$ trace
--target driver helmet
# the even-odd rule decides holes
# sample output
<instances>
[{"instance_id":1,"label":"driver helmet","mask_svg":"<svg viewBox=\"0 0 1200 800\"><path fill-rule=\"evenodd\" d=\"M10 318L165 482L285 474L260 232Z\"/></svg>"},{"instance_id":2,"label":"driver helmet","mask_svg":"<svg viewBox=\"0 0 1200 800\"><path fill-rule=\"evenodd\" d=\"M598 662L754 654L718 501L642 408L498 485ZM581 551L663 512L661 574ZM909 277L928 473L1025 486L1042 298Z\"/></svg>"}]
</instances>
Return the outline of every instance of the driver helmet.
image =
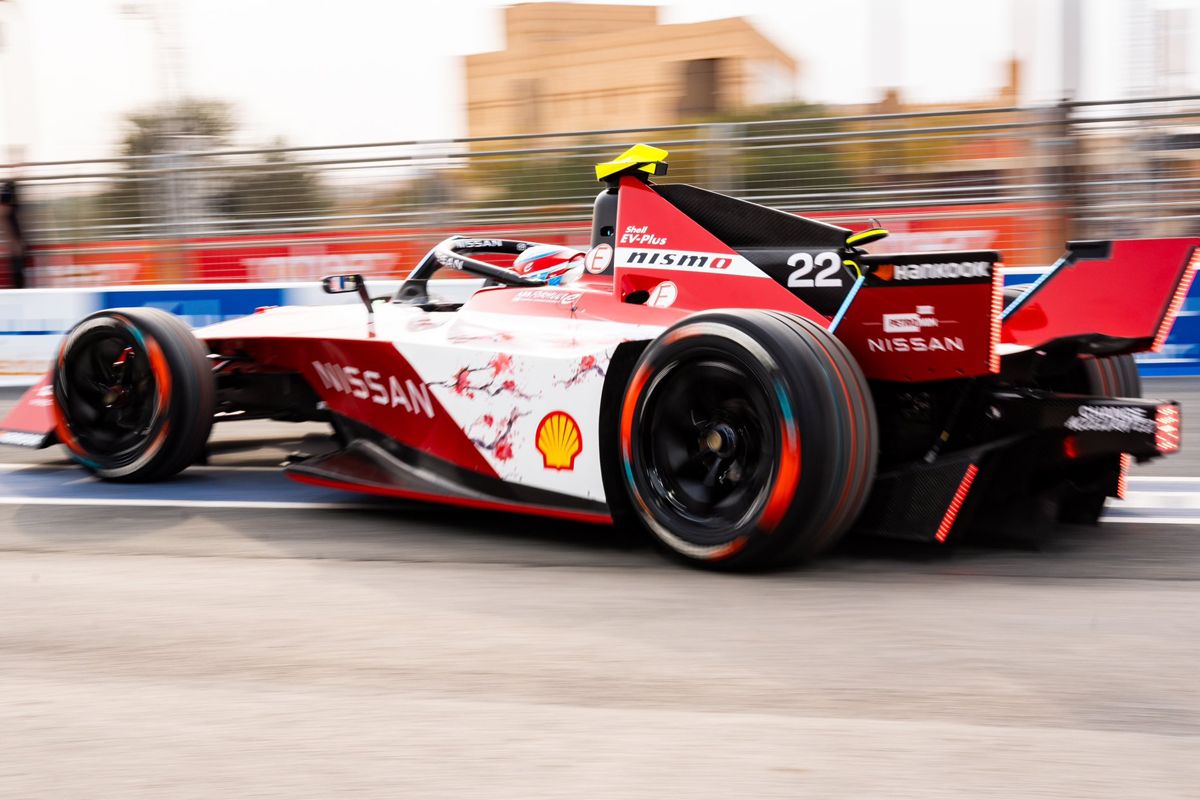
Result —
<instances>
[{"instance_id":1,"label":"driver helmet","mask_svg":"<svg viewBox=\"0 0 1200 800\"><path fill-rule=\"evenodd\" d=\"M568 282L582 272L584 253L576 249L555 245L542 244L532 246L517 256L511 267L521 276L537 280L545 280L550 286Z\"/></svg>"}]
</instances>

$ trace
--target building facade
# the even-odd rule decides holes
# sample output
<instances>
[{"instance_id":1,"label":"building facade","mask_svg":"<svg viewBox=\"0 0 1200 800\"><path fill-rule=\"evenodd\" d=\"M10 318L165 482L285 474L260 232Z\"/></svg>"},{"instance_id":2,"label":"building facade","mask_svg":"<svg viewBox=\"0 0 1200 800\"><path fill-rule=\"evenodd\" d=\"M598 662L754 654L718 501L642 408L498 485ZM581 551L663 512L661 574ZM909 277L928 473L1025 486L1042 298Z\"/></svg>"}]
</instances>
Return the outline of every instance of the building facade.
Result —
<instances>
[{"instance_id":1,"label":"building facade","mask_svg":"<svg viewBox=\"0 0 1200 800\"><path fill-rule=\"evenodd\" d=\"M502 136L525 133L666 125L736 111L757 105L789 102L794 99L797 63L741 17L695 23L661 25L655 7L561 3L530 3L505 8L505 50L465 57L468 130L471 137Z\"/></svg>"}]
</instances>

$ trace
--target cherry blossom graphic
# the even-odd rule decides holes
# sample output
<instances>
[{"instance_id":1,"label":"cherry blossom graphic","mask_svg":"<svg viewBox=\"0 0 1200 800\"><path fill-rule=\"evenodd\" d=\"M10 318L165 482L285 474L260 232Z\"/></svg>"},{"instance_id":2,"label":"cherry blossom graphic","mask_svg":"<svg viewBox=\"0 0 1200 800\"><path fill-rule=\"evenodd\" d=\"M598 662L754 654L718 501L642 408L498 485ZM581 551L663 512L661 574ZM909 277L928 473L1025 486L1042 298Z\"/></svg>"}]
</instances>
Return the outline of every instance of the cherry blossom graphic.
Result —
<instances>
[{"instance_id":1,"label":"cherry blossom graphic","mask_svg":"<svg viewBox=\"0 0 1200 800\"><path fill-rule=\"evenodd\" d=\"M515 380L510 377L501 377L511 372L513 359L511 355L500 353L493 357L484 367L462 367L456 371L453 378L445 381L432 382L428 385L448 388L458 395L471 399L481 394L486 396L495 397L505 393L522 399L530 399L531 395L525 393L519 389Z\"/></svg>"},{"instance_id":2,"label":"cherry blossom graphic","mask_svg":"<svg viewBox=\"0 0 1200 800\"><path fill-rule=\"evenodd\" d=\"M566 379L558 381L558 384L564 387L572 387L582 382L589 376L593 374L597 375L601 378L605 377L606 372L604 368L599 365L595 356L591 355L586 355L581 358L579 363L575 367L573 374Z\"/></svg>"},{"instance_id":3,"label":"cherry blossom graphic","mask_svg":"<svg viewBox=\"0 0 1200 800\"><path fill-rule=\"evenodd\" d=\"M471 370L464 368L457 373L454 383L454 391L459 394L467 393L470 387L470 378Z\"/></svg>"},{"instance_id":4,"label":"cherry blossom graphic","mask_svg":"<svg viewBox=\"0 0 1200 800\"><path fill-rule=\"evenodd\" d=\"M451 343L462 344L470 343L472 344L485 343L504 344L514 341L515 337L510 333L490 331L491 330L475 333L465 332L461 332L450 334L447 338Z\"/></svg>"},{"instance_id":5,"label":"cherry blossom graphic","mask_svg":"<svg viewBox=\"0 0 1200 800\"><path fill-rule=\"evenodd\" d=\"M483 415L474 422L467 431L468 436L473 444L481 450L489 452L499 461L510 461L513 456L512 433L517 420L529 414L513 408L507 416L498 420L491 415Z\"/></svg>"},{"instance_id":6,"label":"cherry blossom graphic","mask_svg":"<svg viewBox=\"0 0 1200 800\"><path fill-rule=\"evenodd\" d=\"M512 356L504 353L499 353L489 362L488 367L492 368L493 376L497 376L511 369L512 361Z\"/></svg>"}]
</instances>

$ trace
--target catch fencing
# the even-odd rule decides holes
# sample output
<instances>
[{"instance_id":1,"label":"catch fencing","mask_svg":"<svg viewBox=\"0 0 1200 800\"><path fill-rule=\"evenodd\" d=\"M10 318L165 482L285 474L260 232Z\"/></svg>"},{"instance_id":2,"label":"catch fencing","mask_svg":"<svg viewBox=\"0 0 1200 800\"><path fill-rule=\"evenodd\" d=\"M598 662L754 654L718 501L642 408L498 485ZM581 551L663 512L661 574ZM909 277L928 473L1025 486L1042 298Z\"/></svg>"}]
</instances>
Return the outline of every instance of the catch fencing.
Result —
<instances>
[{"instance_id":1,"label":"catch fencing","mask_svg":"<svg viewBox=\"0 0 1200 800\"><path fill-rule=\"evenodd\" d=\"M52 286L207 281L306 280L341 269L399 278L432 243L454 231L483 231L561 242L583 243L596 190L591 166L640 140L671 150L669 180L693 183L754 201L855 227L878 217L893 233L877 250L999 248L1013 267L1053 262L1065 239L1189 234L1200 229L1200 97L1189 96L1028 108L972 108L916 113L826 116L466 139L244 150L205 150L203 137L171 138L170 153L116 159L10 165L3 170L19 177L34 252L33 285Z\"/></svg>"}]
</instances>

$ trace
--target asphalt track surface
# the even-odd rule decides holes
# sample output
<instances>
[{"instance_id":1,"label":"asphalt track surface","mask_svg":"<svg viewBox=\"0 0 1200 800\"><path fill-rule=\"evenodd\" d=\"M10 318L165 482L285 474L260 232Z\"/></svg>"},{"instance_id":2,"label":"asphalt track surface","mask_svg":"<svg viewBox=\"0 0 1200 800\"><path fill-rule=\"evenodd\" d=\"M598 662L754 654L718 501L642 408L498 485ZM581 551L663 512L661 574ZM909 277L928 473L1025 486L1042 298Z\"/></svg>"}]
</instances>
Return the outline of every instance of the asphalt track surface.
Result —
<instances>
[{"instance_id":1,"label":"asphalt track surface","mask_svg":"<svg viewBox=\"0 0 1200 800\"><path fill-rule=\"evenodd\" d=\"M1200 479L1200 450L1187 422L1200 423L1200 381L1146 380L1146 394L1184 400L1185 449L1179 456L1136 471L1134 501L1098 528L1062 528L1050 534L946 549L861 539L807 568L775 575L724 576L683 569L611 529L401 503L381 503L291 484L275 472L298 428L250 423L219 427L212 464L167 485L136 490L94 484L56 452L0 451L0 798L133 797L480 797L797 797L1196 798L1200 788ZM0 410L16 397L0 393Z\"/></svg>"}]
</instances>

